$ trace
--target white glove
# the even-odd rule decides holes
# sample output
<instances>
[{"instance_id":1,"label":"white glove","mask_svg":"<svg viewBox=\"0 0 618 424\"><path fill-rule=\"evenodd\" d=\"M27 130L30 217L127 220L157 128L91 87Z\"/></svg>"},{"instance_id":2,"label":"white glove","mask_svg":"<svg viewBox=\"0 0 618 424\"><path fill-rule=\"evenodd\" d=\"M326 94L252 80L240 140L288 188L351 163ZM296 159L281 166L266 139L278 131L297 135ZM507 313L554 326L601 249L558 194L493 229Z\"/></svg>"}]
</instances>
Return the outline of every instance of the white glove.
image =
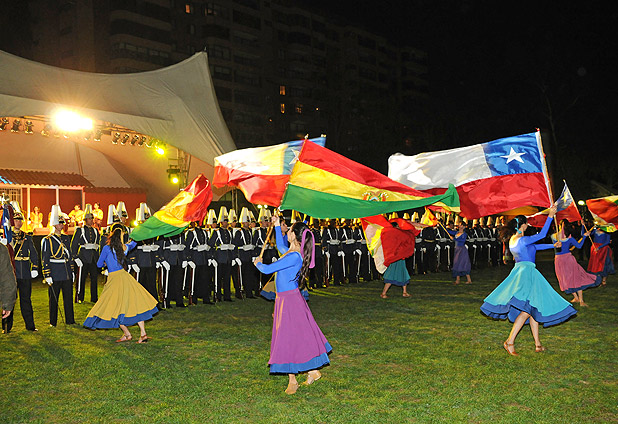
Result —
<instances>
[{"instance_id":1,"label":"white glove","mask_svg":"<svg viewBox=\"0 0 618 424\"><path fill-rule=\"evenodd\" d=\"M107 269L103 269L102 271L102 275L106 276L108 275L108 271Z\"/></svg>"},{"instance_id":2,"label":"white glove","mask_svg":"<svg viewBox=\"0 0 618 424\"><path fill-rule=\"evenodd\" d=\"M161 263L160 262L156 262L156 267L157 269L161 267Z\"/></svg>"},{"instance_id":3,"label":"white glove","mask_svg":"<svg viewBox=\"0 0 618 424\"><path fill-rule=\"evenodd\" d=\"M355 255L356 254L360 256L362 253L360 249L356 249L355 251Z\"/></svg>"},{"instance_id":4,"label":"white glove","mask_svg":"<svg viewBox=\"0 0 618 424\"><path fill-rule=\"evenodd\" d=\"M252 257L251 260L251 261L253 264L258 257Z\"/></svg>"},{"instance_id":5,"label":"white glove","mask_svg":"<svg viewBox=\"0 0 618 424\"><path fill-rule=\"evenodd\" d=\"M186 268L187 266L187 262L186 260L181 262L183 263L181 264L182 268Z\"/></svg>"},{"instance_id":6,"label":"white glove","mask_svg":"<svg viewBox=\"0 0 618 424\"><path fill-rule=\"evenodd\" d=\"M346 255L345 254L343 251L339 251L337 254L337 255L342 257Z\"/></svg>"},{"instance_id":7,"label":"white glove","mask_svg":"<svg viewBox=\"0 0 618 424\"><path fill-rule=\"evenodd\" d=\"M0 237L0 243L5 244L3 245L7 245L8 241L7 238L2 237L1 239Z\"/></svg>"},{"instance_id":8,"label":"white glove","mask_svg":"<svg viewBox=\"0 0 618 424\"><path fill-rule=\"evenodd\" d=\"M135 271L139 273L140 272L140 268L137 264L133 264L132 267Z\"/></svg>"},{"instance_id":9,"label":"white glove","mask_svg":"<svg viewBox=\"0 0 618 424\"><path fill-rule=\"evenodd\" d=\"M45 281L50 287L53 283L53 281L51 277L47 277L46 276Z\"/></svg>"},{"instance_id":10,"label":"white glove","mask_svg":"<svg viewBox=\"0 0 618 424\"><path fill-rule=\"evenodd\" d=\"M164 261L160 264L168 271L169 271L171 267L170 268L170 264L166 261Z\"/></svg>"},{"instance_id":11,"label":"white glove","mask_svg":"<svg viewBox=\"0 0 618 424\"><path fill-rule=\"evenodd\" d=\"M218 264L216 260L212 259L211 262L212 260L212 266L216 268L218 267Z\"/></svg>"},{"instance_id":12,"label":"white glove","mask_svg":"<svg viewBox=\"0 0 618 424\"><path fill-rule=\"evenodd\" d=\"M75 264L79 267L82 267L83 266L83 262L79 258L75 258L74 260Z\"/></svg>"},{"instance_id":13,"label":"white glove","mask_svg":"<svg viewBox=\"0 0 618 424\"><path fill-rule=\"evenodd\" d=\"M241 258L236 258L235 261L238 266L241 266L242 264L241 260L239 259Z\"/></svg>"},{"instance_id":14,"label":"white glove","mask_svg":"<svg viewBox=\"0 0 618 424\"><path fill-rule=\"evenodd\" d=\"M191 267L193 269L197 268L196 267L195 263L192 261L188 261L187 263L189 267Z\"/></svg>"},{"instance_id":15,"label":"white glove","mask_svg":"<svg viewBox=\"0 0 618 424\"><path fill-rule=\"evenodd\" d=\"M38 271L36 270L31 270L31 278L36 278L38 275Z\"/></svg>"},{"instance_id":16,"label":"white glove","mask_svg":"<svg viewBox=\"0 0 618 424\"><path fill-rule=\"evenodd\" d=\"M327 250L325 253L326 257L330 259L330 254Z\"/></svg>"}]
</instances>

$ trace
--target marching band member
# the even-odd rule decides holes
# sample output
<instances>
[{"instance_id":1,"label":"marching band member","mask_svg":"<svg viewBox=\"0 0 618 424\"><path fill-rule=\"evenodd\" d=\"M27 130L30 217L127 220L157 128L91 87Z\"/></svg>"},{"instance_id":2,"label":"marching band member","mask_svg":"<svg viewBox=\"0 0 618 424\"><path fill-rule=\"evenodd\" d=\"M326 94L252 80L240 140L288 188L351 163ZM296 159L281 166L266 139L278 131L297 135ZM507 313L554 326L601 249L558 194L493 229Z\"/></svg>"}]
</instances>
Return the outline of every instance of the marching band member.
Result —
<instances>
[{"instance_id":1,"label":"marching band member","mask_svg":"<svg viewBox=\"0 0 618 424\"><path fill-rule=\"evenodd\" d=\"M85 296L85 285L86 277L90 276L90 294L91 302L95 303L98 299L98 271L96 263L99 256L101 240L99 232L94 226L94 216L92 212L92 208L90 204L86 204L83 215L84 219L84 227L77 227L71 241L71 251L77 268L78 280L76 286L76 298L78 303L83 303Z\"/></svg>"},{"instance_id":2,"label":"marching band member","mask_svg":"<svg viewBox=\"0 0 618 424\"><path fill-rule=\"evenodd\" d=\"M249 228L250 218L248 209L245 207L241 210L240 219L241 228L237 229L234 235L234 245L236 246L237 256L235 260L238 265L238 273L244 289L245 296L248 298L259 298L259 285L257 281L257 276L254 271L255 268L250 264L254 255L255 247L252 243L252 235Z\"/></svg>"},{"instance_id":3,"label":"marching band member","mask_svg":"<svg viewBox=\"0 0 618 424\"><path fill-rule=\"evenodd\" d=\"M42 263L42 272L44 280L49 286L49 304L50 326L55 327L57 323L58 305L60 293L62 293L64 309L64 316L66 324L75 324L74 315L72 293L73 268L72 261L73 260L70 249L70 237L61 233L66 221L63 216L59 205L53 205L50 218L50 224L53 228L53 232L47 236L43 238L41 247Z\"/></svg>"},{"instance_id":4,"label":"marching band member","mask_svg":"<svg viewBox=\"0 0 618 424\"><path fill-rule=\"evenodd\" d=\"M31 236L25 233L22 229L24 218L17 202L12 202L14 211L14 226L11 244L13 248L16 280L21 313L24 320L25 326L28 331L37 331L34 321L32 304L31 299L32 283L32 279L37 277L39 268L39 256L34 246ZM13 322L13 313L6 320L7 334L10 330Z\"/></svg>"},{"instance_id":5,"label":"marching band member","mask_svg":"<svg viewBox=\"0 0 618 424\"><path fill-rule=\"evenodd\" d=\"M212 232L208 243L214 251L214 258L217 263L217 272L218 276L217 287L216 300L221 301L222 294L224 301L232 302L231 295L231 279L232 263L236 256L231 232L228 227L228 215L226 207L222 206L219 214L217 223L219 227Z\"/></svg>"}]
</instances>

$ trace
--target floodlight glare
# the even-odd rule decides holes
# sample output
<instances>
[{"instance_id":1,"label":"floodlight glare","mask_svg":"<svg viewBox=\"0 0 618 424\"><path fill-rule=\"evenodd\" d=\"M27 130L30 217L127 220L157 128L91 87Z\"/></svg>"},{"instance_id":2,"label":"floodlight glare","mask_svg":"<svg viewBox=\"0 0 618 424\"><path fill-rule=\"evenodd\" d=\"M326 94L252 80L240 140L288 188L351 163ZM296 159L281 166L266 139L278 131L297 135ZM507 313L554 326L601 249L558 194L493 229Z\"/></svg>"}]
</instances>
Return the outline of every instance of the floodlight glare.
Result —
<instances>
[{"instance_id":1,"label":"floodlight glare","mask_svg":"<svg viewBox=\"0 0 618 424\"><path fill-rule=\"evenodd\" d=\"M54 126L60 130L66 132L74 132L82 130L88 131L92 130L94 125L92 119L80 116L79 114L73 111L67 110L60 110L55 114L53 118Z\"/></svg>"}]
</instances>

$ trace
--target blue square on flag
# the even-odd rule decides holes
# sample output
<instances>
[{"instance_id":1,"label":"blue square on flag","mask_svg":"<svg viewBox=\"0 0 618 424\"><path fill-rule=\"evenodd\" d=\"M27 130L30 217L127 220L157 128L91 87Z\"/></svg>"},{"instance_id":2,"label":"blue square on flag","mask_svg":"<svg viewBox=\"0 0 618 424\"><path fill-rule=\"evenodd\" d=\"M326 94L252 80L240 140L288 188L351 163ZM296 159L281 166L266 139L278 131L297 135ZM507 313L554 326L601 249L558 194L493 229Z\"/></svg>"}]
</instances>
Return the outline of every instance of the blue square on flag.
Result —
<instances>
[{"instance_id":1,"label":"blue square on flag","mask_svg":"<svg viewBox=\"0 0 618 424\"><path fill-rule=\"evenodd\" d=\"M482 144L488 166L493 176L497 176L513 174L534 173L543 173L543 163L541 157L541 153L536 135L536 133L533 133L499 139Z\"/></svg>"}]
</instances>

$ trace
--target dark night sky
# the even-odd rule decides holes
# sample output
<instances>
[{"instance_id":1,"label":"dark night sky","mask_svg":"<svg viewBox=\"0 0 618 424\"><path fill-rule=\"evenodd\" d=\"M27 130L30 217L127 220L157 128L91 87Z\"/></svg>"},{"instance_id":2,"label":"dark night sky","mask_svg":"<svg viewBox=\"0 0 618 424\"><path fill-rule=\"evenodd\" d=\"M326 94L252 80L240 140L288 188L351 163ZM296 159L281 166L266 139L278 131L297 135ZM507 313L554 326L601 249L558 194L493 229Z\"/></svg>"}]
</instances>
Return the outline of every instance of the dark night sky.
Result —
<instances>
[{"instance_id":1,"label":"dark night sky","mask_svg":"<svg viewBox=\"0 0 618 424\"><path fill-rule=\"evenodd\" d=\"M461 0L455 1L421 0L366 2L340 0L335 2L317 1L316 4L363 26L381 32L393 41L397 40L425 50L428 54L430 93L437 110L452 127L453 147L478 143L506 136L531 132L538 126L543 130L555 129L555 166L560 177L596 179L610 185L616 185L616 171L607 173L607 168L618 169L614 159L618 151L613 122L618 108L616 100L616 79L618 43L618 4L614 2L586 1L566 2L551 1L519 2ZM601 160L604 171L590 172ZM548 119L549 109L550 104L554 119ZM580 167L589 168L585 176L581 171ZM422 144L419 150L429 150ZM404 152L412 155L418 151Z\"/></svg>"}]
</instances>

